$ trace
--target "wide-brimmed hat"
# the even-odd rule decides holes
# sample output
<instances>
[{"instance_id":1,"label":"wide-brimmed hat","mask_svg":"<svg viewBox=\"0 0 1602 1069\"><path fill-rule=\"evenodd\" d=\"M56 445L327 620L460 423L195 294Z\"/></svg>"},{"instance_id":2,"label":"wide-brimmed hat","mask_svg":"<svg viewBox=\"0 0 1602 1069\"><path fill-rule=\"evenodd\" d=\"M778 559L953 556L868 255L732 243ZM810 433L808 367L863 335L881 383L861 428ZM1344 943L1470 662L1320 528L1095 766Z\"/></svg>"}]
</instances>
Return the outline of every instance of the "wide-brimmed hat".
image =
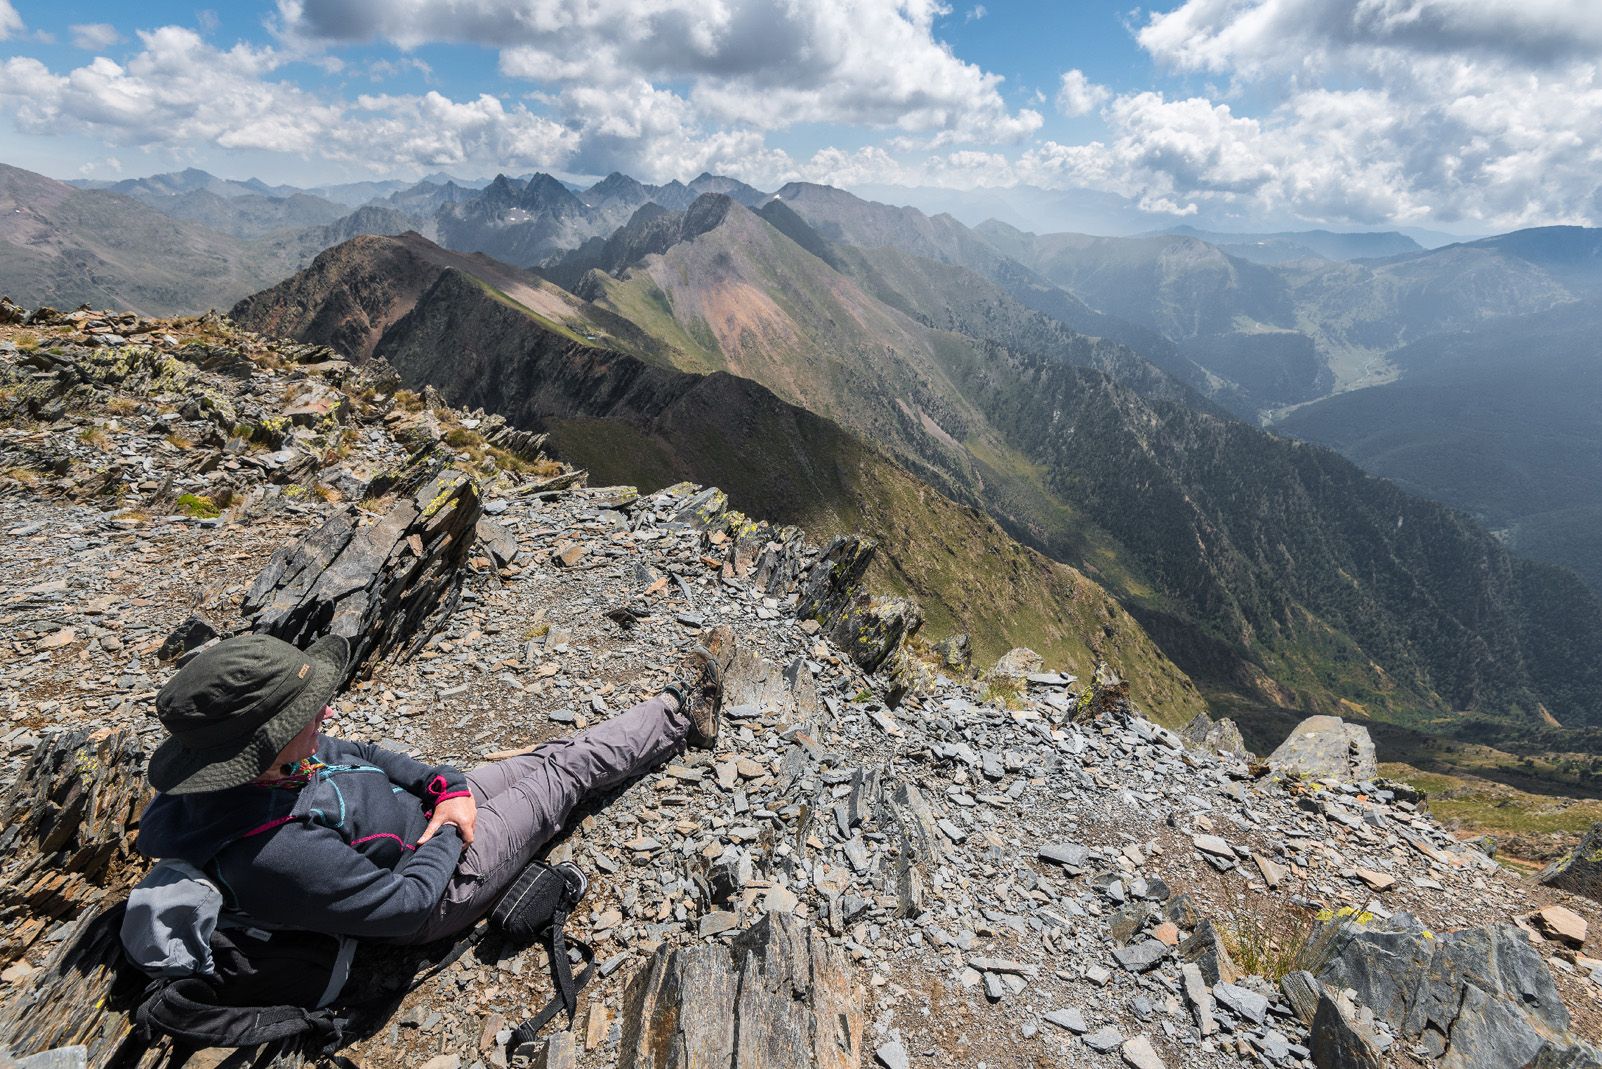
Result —
<instances>
[{"instance_id":1,"label":"wide-brimmed hat","mask_svg":"<svg viewBox=\"0 0 1602 1069\"><path fill-rule=\"evenodd\" d=\"M323 636L303 651L276 637L253 633L228 638L196 656L169 680L156 696L156 715L171 736L152 754L146 778L159 791L174 795L222 790L250 782L271 767L274 757L312 720L334 694L343 679L350 653L347 641L338 635Z\"/></svg>"}]
</instances>

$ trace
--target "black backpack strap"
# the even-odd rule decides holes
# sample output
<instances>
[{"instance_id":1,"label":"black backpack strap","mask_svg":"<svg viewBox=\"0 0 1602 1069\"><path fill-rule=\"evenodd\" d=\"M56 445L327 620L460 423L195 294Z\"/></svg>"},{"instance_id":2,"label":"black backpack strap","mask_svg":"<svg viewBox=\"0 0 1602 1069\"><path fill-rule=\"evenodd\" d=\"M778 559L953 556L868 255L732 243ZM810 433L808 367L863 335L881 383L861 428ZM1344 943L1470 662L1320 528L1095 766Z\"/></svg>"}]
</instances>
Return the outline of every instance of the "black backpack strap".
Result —
<instances>
[{"instance_id":1,"label":"black backpack strap","mask_svg":"<svg viewBox=\"0 0 1602 1069\"><path fill-rule=\"evenodd\" d=\"M329 1046L337 1045L347 1022L328 1009L310 1010L288 1005L246 1007L224 1006L217 1001L215 987L204 978L192 977L154 984L134 1015L141 1030L148 1038L160 1032L207 1046L245 1047L268 1043L311 1033L325 1040Z\"/></svg>"},{"instance_id":2,"label":"black backpack strap","mask_svg":"<svg viewBox=\"0 0 1602 1069\"><path fill-rule=\"evenodd\" d=\"M577 992L572 974L566 946L564 928L569 915L565 909L559 909L553 916L549 932L547 949L556 990L567 1012L570 1028L576 1016Z\"/></svg>"},{"instance_id":3,"label":"black backpack strap","mask_svg":"<svg viewBox=\"0 0 1602 1069\"><path fill-rule=\"evenodd\" d=\"M595 968L595 953L585 941L574 938L572 942L587 959L586 965L576 977L571 973L562 926L567 918L565 912L554 916L548 943L555 993L539 1013L523 1022L514 1029L508 1041L508 1054L516 1051L522 1044L534 1041L541 1030L563 1010L567 1012L569 1029L576 1020L577 994L592 978Z\"/></svg>"},{"instance_id":4,"label":"black backpack strap","mask_svg":"<svg viewBox=\"0 0 1602 1069\"><path fill-rule=\"evenodd\" d=\"M447 969L463 956L466 952L482 940L487 930L485 926L474 926L461 935L446 954L440 961L429 967L411 981L405 989L405 993L409 993Z\"/></svg>"}]
</instances>

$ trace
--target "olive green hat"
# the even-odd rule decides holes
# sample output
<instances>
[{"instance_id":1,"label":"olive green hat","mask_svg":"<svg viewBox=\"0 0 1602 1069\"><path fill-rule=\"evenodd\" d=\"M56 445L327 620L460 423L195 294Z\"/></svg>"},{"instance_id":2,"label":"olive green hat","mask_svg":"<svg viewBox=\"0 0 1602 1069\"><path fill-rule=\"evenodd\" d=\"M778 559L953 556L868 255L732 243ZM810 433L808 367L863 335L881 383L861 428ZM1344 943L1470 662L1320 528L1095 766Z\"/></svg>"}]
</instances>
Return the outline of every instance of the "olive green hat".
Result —
<instances>
[{"instance_id":1,"label":"olive green hat","mask_svg":"<svg viewBox=\"0 0 1602 1069\"><path fill-rule=\"evenodd\" d=\"M173 795L223 790L248 783L269 769L278 753L313 720L342 684L350 654L347 640L337 635L324 636L303 652L279 638L253 633L228 638L197 655L171 678L156 696L156 715L171 736L152 755L146 777L156 790Z\"/></svg>"}]
</instances>

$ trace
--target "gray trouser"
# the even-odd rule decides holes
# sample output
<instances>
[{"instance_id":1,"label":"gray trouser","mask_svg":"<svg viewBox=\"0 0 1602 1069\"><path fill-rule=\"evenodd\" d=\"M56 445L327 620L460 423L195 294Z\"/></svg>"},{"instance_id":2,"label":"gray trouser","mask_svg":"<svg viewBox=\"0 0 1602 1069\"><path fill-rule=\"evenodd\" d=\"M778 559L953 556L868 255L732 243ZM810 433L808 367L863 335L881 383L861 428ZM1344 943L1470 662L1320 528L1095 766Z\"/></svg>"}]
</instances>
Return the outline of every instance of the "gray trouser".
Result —
<instances>
[{"instance_id":1,"label":"gray trouser","mask_svg":"<svg viewBox=\"0 0 1602 1069\"><path fill-rule=\"evenodd\" d=\"M465 849L433 917L411 942L422 943L461 932L489 912L500 892L524 869L540 848L560 831L573 807L590 792L606 789L648 770L683 746L689 727L688 717L678 712L672 698L660 695L575 735L543 744L530 753L483 765L467 774L468 785L478 808L474 842Z\"/></svg>"}]
</instances>

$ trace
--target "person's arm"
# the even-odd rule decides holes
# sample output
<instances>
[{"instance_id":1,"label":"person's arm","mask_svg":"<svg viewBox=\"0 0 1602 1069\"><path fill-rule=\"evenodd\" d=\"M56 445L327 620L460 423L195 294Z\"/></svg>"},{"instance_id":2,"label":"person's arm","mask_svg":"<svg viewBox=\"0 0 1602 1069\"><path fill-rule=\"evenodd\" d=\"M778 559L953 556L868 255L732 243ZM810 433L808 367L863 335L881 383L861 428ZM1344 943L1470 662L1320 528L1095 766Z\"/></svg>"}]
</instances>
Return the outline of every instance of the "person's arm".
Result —
<instances>
[{"instance_id":1,"label":"person's arm","mask_svg":"<svg viewBox=\"0 0 1602 1069\"><path fill-rule=\"evenodd\" d=\"M397 938L413 935L430 918L443 895L462 850L459 835L443 831L417 847L394 871L383 869L346 843L335 830L310 823L289 826L257 846L248 840L238 843L219 859L222 874L240 910L265 924L358 937Z\"/></svg>"},{"instance_id":2,"label":"person's arm","mask_svg":"<svg viewBox=\"0 0 1602 1069\"><path fill-rule=\"evenodd\" d=\"M425 812L431 812L440 802L455 798L471 797L465 775L454 767L447 765L428 766L407 755L366 742L323 737L319 741L320 750L330 743L329 750L353 753L357 758L383 770L391 781L421 799Z\"/></svg>"}]
</instances>

